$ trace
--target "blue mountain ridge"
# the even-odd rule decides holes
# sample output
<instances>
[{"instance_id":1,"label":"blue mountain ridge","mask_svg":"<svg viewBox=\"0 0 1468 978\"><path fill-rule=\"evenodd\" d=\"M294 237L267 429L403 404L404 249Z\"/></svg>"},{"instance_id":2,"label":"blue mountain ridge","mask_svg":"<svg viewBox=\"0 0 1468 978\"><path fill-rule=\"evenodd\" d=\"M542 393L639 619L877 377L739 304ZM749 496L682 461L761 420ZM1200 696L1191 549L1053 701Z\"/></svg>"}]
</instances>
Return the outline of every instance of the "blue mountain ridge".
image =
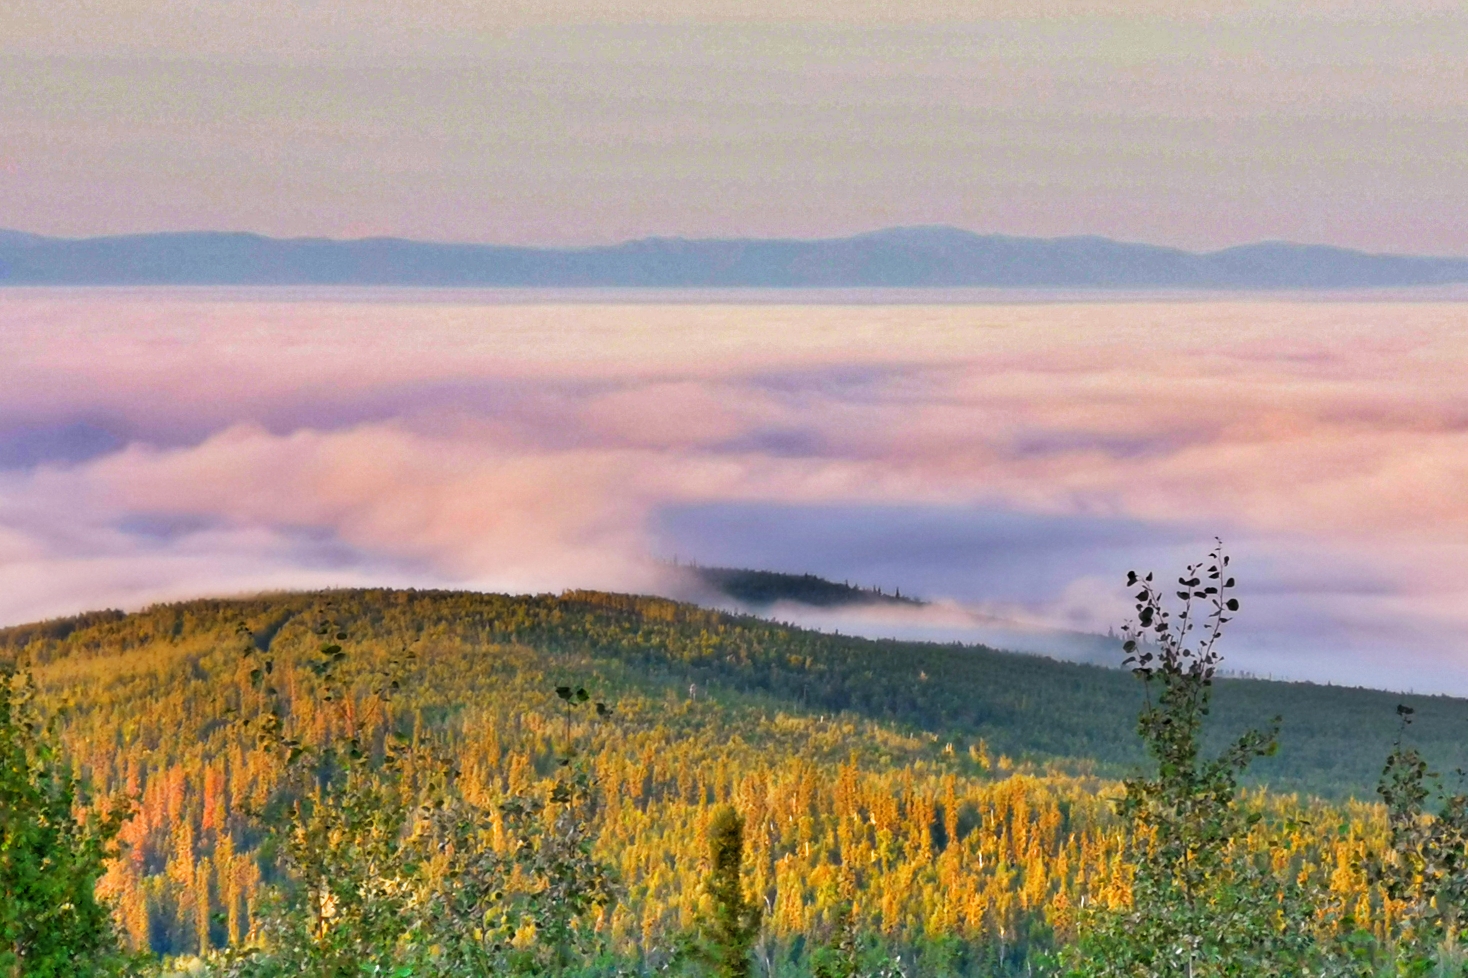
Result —
<instances>
[{"instance_id":1,"label":"blue mountain ridge","mask_svg":"<svg viewBox=\"0 0 1468 978\"><path fill-rule=\"evenodd\" d=\"M830 239L699 239L651 237L608 246L552 248L422 242L393 238L338 240L322 238L279 239L238 232L178 232L69 239L0 230L0 285L381 285L445 287L842 288L1008 287L1012 288L1335 289L1439 285L1468 282L1468 258L1374 254L1328 246L1265 242L1203 253L1092 236L1037 238L977 234L950 226L894 228Z\"/></svg>"}]
</instances>

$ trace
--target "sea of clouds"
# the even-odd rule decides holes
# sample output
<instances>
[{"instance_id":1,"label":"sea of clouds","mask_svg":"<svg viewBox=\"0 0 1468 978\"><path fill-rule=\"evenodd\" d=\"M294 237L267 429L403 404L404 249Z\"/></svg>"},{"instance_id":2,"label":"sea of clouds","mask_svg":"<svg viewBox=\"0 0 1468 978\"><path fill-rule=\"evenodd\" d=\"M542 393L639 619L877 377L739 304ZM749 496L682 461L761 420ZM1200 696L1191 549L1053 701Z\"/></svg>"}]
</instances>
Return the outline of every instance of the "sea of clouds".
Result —
<instances>
[{"instance_id":1,"label":"sea of clouds","mask_svg":"<svg viewBox=\"0 0 1468 978\"><path fill-rule=\"evenodd\" d=\"M843 631L999 641L1027 630L1082 637L1056 654L1090 655L1083 635L1121 624L1131 607L1121 581L1129 568L1174 573L1221 536L1233 554L1244 605L1228 648L1232 668L1268 675L1468 693L1468 302L1195 300L873 302L671 301L672 297L386 291L68 290L0 290L0 622L14 623L99 607L283 588L376 584L529 591L585 587L690 594L673 560L811 573L933 599L926 609L782 614Z\"/></svg>"}]
</instances>

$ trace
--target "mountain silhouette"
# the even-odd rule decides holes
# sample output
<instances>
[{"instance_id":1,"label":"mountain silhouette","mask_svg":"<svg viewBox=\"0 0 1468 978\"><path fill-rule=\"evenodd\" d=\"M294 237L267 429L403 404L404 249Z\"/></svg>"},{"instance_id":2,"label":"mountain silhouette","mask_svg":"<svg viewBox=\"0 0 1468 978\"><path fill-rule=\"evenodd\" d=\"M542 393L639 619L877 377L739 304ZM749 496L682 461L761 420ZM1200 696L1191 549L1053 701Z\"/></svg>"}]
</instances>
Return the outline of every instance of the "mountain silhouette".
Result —
<instances>
[{"instance_id":1,"label":"mountain silhouette","mask_svg":"<svg viewBox=\"0 0 1468 978\"><path fill-rule=\"evenodd\" d=\"M68 239L0 230L0 285L362 285L518 287L608 287L917 288L938 287L1256 289L1326 289L1418 286L1468 282L1468 258L1374 254L1327 246L1266 242L1201 253L1092 236L1045 238L982 235L955 228L938 226L887 229L849 237L811 240L647 238L609 246L550 248L420 242L393 238L338 240L319 238L277 239L247 233L183 232Z\"/></svg>"}]
</instances>

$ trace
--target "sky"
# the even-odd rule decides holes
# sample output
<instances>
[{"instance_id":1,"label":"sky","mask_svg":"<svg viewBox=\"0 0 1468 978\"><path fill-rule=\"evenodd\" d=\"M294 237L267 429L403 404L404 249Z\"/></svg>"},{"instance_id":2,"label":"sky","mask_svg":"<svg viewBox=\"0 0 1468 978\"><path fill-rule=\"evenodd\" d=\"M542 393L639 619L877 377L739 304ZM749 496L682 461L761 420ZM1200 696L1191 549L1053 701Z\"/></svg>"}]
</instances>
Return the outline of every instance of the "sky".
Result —
<instances>
[{"instance_id":1,"label":"sky","mask_svg":"<svg viewBox=\"0 0 1468 978\"><path fill-rule=\"evenodd\" d=\"M1226 641L1227 667L1262 675L1468 694L1468 401L1461 375L1468 348L1468 302L1291 300L1277 298L1074 301L865 302L707 301L690 293L633 303L627 296L396 290L10 289L0 296L0 624L171 599L297 587L391 585L534 592L580 587L674 594L688 584L672 560L812 573L929 598L934 603L884 621L821 619L823 627L936 637L980 634L997 620L1019 627L1103 633L1128 617L1127 570L1178 573L1221 536L1233 557L1243 608Z\"/></svg>"},{"instance_id":2,"label":"sky","mask_svg":"<svg viewBox=\"0 0 1468 978\"><path fill-rule=\"evenodd\" d=\"M0 227L69 236L186 229L246 230L281 236L397 235L424 239L529 244L597 244L650 235L827 237L894 225L950 224L982 232L1036 235L1097 234L1203 250L1270 238L1379 250L1468 256L1468 7L1457 0L1171 0L552 0L8 0L0 6Z\"/></svg>"}]
</instances>

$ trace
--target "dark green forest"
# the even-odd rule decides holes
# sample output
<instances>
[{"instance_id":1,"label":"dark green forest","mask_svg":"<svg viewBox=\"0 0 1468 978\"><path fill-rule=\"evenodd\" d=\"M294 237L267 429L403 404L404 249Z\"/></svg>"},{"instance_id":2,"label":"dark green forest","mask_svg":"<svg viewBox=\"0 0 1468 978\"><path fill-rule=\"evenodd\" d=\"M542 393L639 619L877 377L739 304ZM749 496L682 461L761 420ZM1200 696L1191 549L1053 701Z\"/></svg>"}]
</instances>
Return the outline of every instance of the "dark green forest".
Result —
<instances>
[{"instance_id":1,"label":"dark green forest","mask_svg":"<svg viewBox=\"0 0 1468 978\"><path fill-rule=\"evenodd\" d=\"M761 570L696 566L691 569L700 580L722 594L751 607L762 608L782 601L793 602L814 607L831 607L856 604L884 603L923 604L918 599L901 595L900 588L889 594L877 588L862 588L846 582L839 583L811 574L793 574Z\"/></svg>"}]
</instances>

